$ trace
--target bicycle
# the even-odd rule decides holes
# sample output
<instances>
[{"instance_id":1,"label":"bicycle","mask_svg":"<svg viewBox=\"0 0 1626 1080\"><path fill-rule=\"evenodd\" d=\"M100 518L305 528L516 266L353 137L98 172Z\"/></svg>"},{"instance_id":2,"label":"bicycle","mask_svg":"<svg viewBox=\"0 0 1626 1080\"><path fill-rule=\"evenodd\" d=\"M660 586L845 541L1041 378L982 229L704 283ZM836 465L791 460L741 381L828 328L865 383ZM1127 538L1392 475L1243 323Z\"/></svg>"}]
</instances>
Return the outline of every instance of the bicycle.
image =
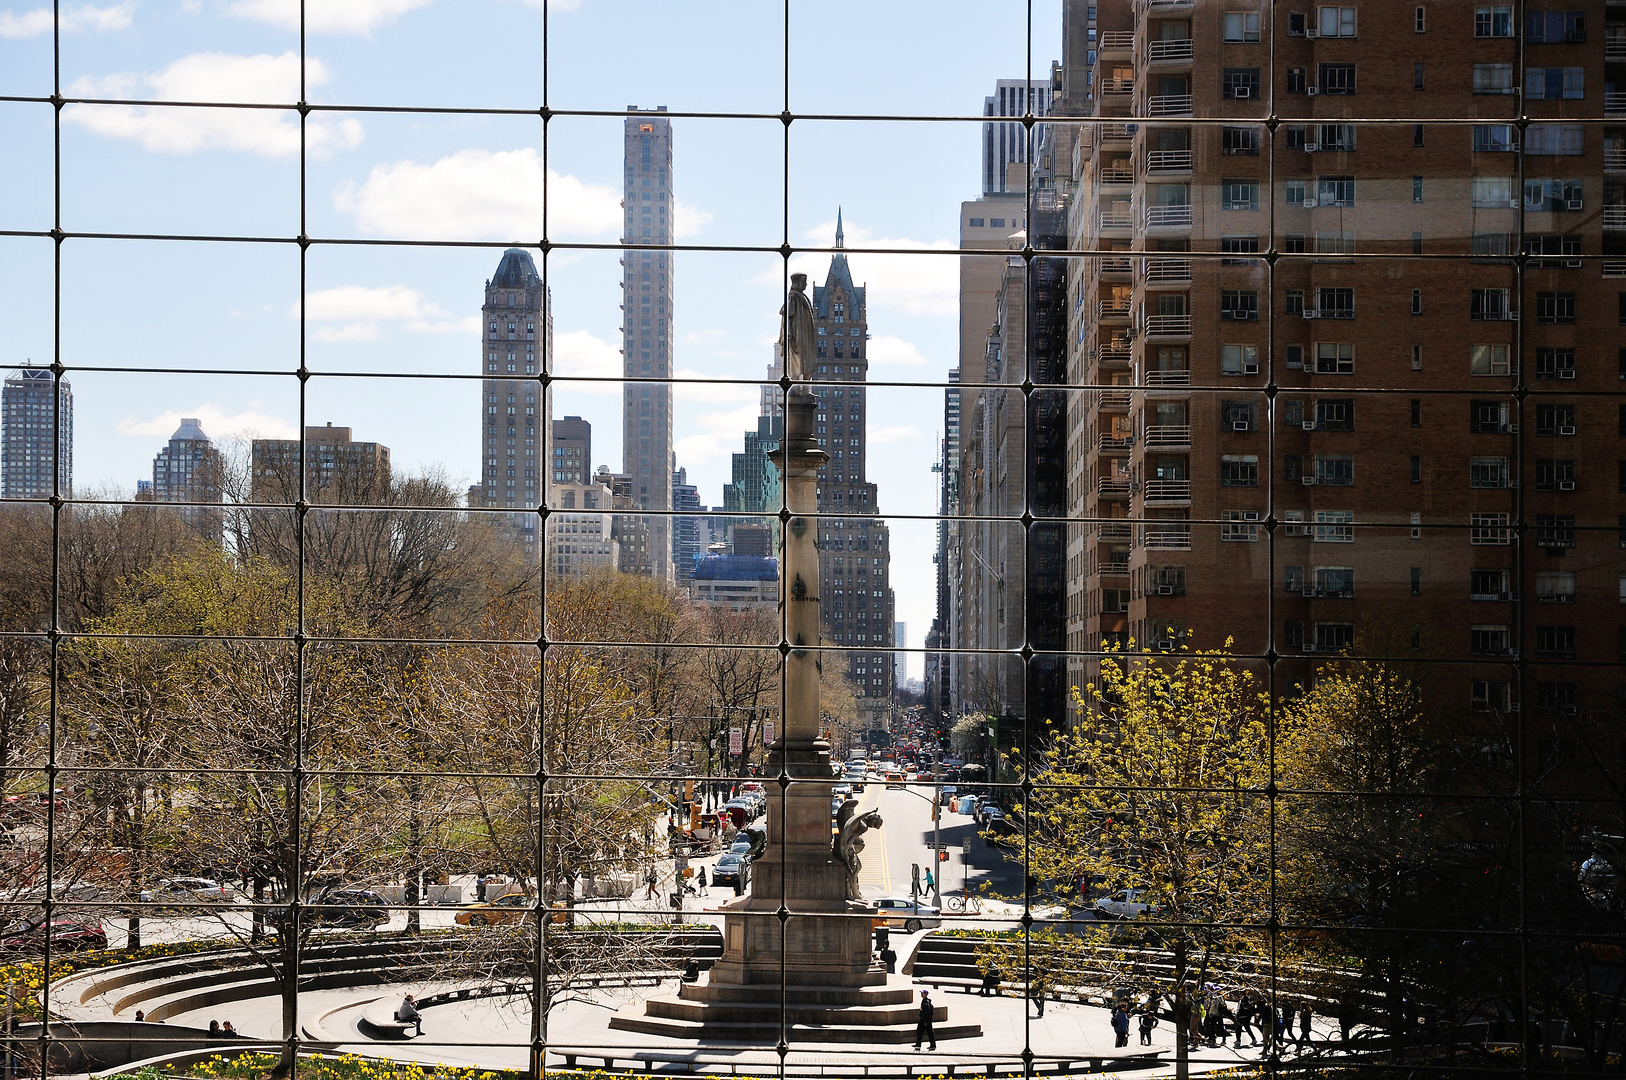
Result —
<instances>
[{"instance_id":1,"label":"bicycle","mask_svg":"<svg viewBox=\"0 0 1626 1080\"><path fill-rule=\"evenodd\" d=\"M980 913L980 902L978 897L974 895L968 897L957 895L949 895L944 898L943 906L946 911L953 913Z\"/></svg>"}]
</instances>

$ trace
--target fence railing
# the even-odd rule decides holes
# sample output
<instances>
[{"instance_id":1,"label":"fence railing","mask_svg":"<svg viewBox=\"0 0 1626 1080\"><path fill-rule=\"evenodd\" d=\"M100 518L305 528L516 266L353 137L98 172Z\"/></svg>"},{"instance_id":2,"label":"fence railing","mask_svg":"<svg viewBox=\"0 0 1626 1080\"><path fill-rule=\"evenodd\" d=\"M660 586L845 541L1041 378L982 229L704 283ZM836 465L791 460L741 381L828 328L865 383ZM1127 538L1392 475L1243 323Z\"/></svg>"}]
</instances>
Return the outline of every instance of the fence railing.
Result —
<instances>
[{"instance_id":1,"label":"fence railing","mask_svg":"<svg viewBox=\"0 0 1626 1080\"><path fill-rule=\"evenodd\" d=\"M1189 425L1163 425L1147 425L1144 435L1144 444L1148 447L1171 447L1191 444L1191 429Z\"/></svg>"},{"instance_id":2,"label":"fence railing","mask_svg":"<svg viewBox=\"0 0 1626 1080\"><path fill-rule=\"evenodd\" d=\"M1181 40L1153 41L1148 45L1148 60L1153 63L1166 62L1189 61L1194 59L1194 41L1190 38Z\"/></svg>"},{"instance_id":3,"label":"fence railing","mask_svg":"<svg viewBox=\"0 0 1626 1080\"><path fill-rule=\"evenodd\" d=\"M1193 111L1193 95L1185 94L1183 95L1157 95L1147 97L1147 115L1154 117L1176 117L1191 116Z\"/></svg>"},{"instance_id":4,"label":"fence railing","mask_svg":"<svg viewBox=\"0 0 1626 1080\"><path fill-rule=\"evenodd\" d=\"M1147 227L1171 227L1190 226L1192 222L1192 209L1190 205L1176 205L1172 206L1151 206L1146 208L1145 221Z\"/></svg>"},{"instance_id":5,"label":"fence railing","mask_svg":"<svg viewBox=\"0 0 1626 1080\"><path fill-rule=\"evenodd\" d=\"M1193 155L1191 150L1151 150L1145 154L1147 171L1155 173L1161 172L1190 171L1193 167Z\"/></svg>"},{"instance_id":6,"label":"fence railing","mask_svg":"<svg viewBox=\"0 0 1626 1080\"><path fill-rule=\"evenodd\" d=\"M1153 315L1146 318L1146 332L1148 336L1171 335L1190 335L1192 331L1192 315Z\"/></svg>"}]
</instances>

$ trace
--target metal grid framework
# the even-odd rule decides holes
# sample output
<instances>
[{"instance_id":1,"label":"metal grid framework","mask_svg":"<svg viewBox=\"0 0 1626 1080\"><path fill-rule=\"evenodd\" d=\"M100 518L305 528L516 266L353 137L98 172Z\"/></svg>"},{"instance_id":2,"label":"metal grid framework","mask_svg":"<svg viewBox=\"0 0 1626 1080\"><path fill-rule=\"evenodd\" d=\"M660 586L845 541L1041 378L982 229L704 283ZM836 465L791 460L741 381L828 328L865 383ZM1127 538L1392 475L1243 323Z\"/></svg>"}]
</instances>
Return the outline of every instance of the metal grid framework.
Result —
<instances>
[{"instance_id":1,"label":"metal grid framework","mask_svg":"<svg viewBox=\"0 0 1626 1080\"><path fill-rule=\"evenodd\" d=\"M1534 857L1533 844L1550 842L1553 834L1536 828L1534 822L1555 806L1590 808L1605 817L1620 794L1618 776L1605 767L1593 786L1581 791L1546 789L1538 778L1525 774L1532 765L1524 750L1533 741L1523 717L1512 717L1512 768L1507 787L1499 790L1431 791L1425 774L1418 784L1398 784L1387 790L1294 790L1278 780L1275 745L1280 694L1288 689L1277 670L1289 658L1285 645L1275 640L1277 599L1269 584L1280 576L1283 557L1277 550L1284 537L1282 523L1268 510L1260 521L1266 569L1263 580L1246 583L1270 630L1265 647L1236 655L1237 664L1255 672L1269 699L1263 707L1269 728L1269 780L1249 791L1199 786L1188 790L1195 794L1248 798L1268 824L1265 902L1252 917L1235 921L1232 928L1258 939L1257 966L1249 977L1273 1000L1300 993L1282 965L1317 934L1372 935L1373 951L1359 960L1364 966L1393 955L1402 939L1422 949L1494 948L1507 957L1506 1000L1518 1005L1502 1023L1498 1040L1514 1046L1509 1061L1522 1071L1542 1071L1548 1063L1538 1021L1558 1015L1536 984L1551 975L1544 967L1538 978L1536 956L1558 949L1598 957L1607 965L1608 950L1620 951L1622 939L1617 905L1609 922L1555 928L1527 904L1527 897L1545 896L1526 881L1526 862ZM8 96L0 100L52 109L57 151L54 202L56 219L50 231L7 230L0 236L48 238L55 248L57 350L49 369L58 380L82 371L158 375L167 371L81 362L88 358L66 355L62 347L62 257L64 249L80 241L159 241L201 245L225 243L294 247L299 252L301 297L305 294L305 263L312 248L343 245L503 248L509 243L404 241L308 235L305 229L305 126L324 113L464 113L533 119L543 162L548 160L549 124L561 117L625 118L626 113L552 109L547 94L548 40L545 32L537 61L543 70L543 100L534 109L473 109L315 104L303 100L275 106L208 101L178 102L70 97L64 94L59 72L50 97ZM153 781L173 770L173 783L187 783L214 773L267 780L284 792L282 810L289 828L281 846L296 867L306 866L310 833L302 826L308 812L304 799L330 796L329 787L362 781L411 785L471 777L507 781L528 787L538 809L534 843L536 880L542 881L550 871L549 798L579 796L583 785L635 782L664 785L670 778L664 771L636 774L586 768L579 759L552 760L535 749L550 746L548 698L564 691L544 680L538 684L530 765L522 769L394 766L380 770L364 758L337 762L307 745L318 719L309 714L313 665L336 649L383 649L406 641L416 648L443 647L450 650L522 650L536 670L545 672L549 656L704 651L720 644L707 640L667 641L656 646L592 634L557 634L541 619L535 637L471 634L439 639L414 633L336 632L319 618L311 585L306 581L306 543L311 521L320 515L349 511L364 514L378 508L371 502L321 502L305 489L306 475L301 471L299 498L279 505L294 521L294 627L290 633L226 633L206 640L228 645L278 646L286 650L297 692L292 695L287 760L281 767L236 771L185 760L185 749L167 748L176 758L91 764L67 752L64 681L72 650L86 642L144 643L199 642L161 630L97 630L95 625L66 623L62 563L67 521L82 508L118 505L97 499L65 497L61 492L35 507L50 522L50 600L44 625L4 628L5 636L14 644L37 650L45 693L41 710L43 743L36 763L24 766L10 761L8 779L16 790L56 790L74 778L88 786L98 774L121 775L136 769ZM258 236L166 235L130 232L71 232L64 228L61 210L61 151L62 111L69 106L90 104L158 108L264 108L296 113L301 125L300 186L301 227L298 235ZM1516 904L1496 925L1413 924L1402 919L1392 926L1294 924L1277 906L1278 808L1283 801L1312 796L1345 798L1374 805L1438 805L1435 800L1487 806L1506 818L1512 842L1498 852L1512 856L1512 865L1495 868L1513 881L1506 893ZM981 115L838 115L797 113L790 74L792 40L806 16L785 4L785 69L784 110L780 113L669 112L662 115L678 123L686 119L781 121L783 128L787 182L782 195L785 225L778 242L755 245L666 245L661 251L777 254L781 258L788 288L789 258L804 249L792 243L789 230L791 197L788 180L792 145L800 123L813 120L849 123L981 124ZM1263 290L1272 300L1270 312L1261 317L1264 333L1263 384L1252 389L1264 410L1271 468L1259 484L1267 500L1273 500L1279 479L1275 441L1279 419L1275 403L1281 371L1275 341L1279 306L1273 277L1296 256L1278 245L1277 200L1273 194L1266 209L1266 242L1255 256L1265 264ZM347 371L319 373L306 366L304 348L309 332L301 312L301 350L295 365L280 373L219 368L181 373L277 377L298 382L299 428L305 431L308 387L324 379L480 380L484 375L425 375L408 372ZM69 838L61 834L68 816L57 798L42 799L44 909L97 907L98 903L57 899L59 868L70 862ZM1029 875L1026 893L1013 899L1021 906L1020 952L1024 966L1033 963L1030 936L1048 928L1075 925L1070 917L1035 916L1041 883ZM1035 1052L1030 1014L1024 1025L1024 1050L1017 1055L984 1055L971 1048L954 1055L962 1061L993 1066L997 1062L1029 1072L1044 1068L1048 1059L1067 1059L1066 1052ZM1025 640L1017 650L951 648L949 655L1015 659L1025 668L1046 657L1085 658L1095 664L1111 657L1103 652L1056 651ZM1266 185L1274 194L1277 184L1277 132L1293 118L1278 114L1270 76L1258 125L1262 135ZM1423 399L1466 397L1468 389L1433 385L1407 387L1365 383L1358 379L1340 390L1355 399L1404 396ZM1030 297L1040 260L1050 259L1071 268L1113 257L1101 251L1035 248L1030 239L1015 254L1025 263ZM516 242L538 255L545 287L552 257L561 252L651 250L637 245L560 242L545 236ZM1050 788L1044 778L1016 777L990 785L1012 802L1028 800L1037 805L1075 790L1067 785ZM1507 391L1491 395L1505 401L1527 431L1538 399L1549 390L1519 373ZM1369 125L1459 127L1476 122L1471 116L1363 116L1356 100L1349 121ZM958 528L979 522L1025 534L1047 518L1033 508L1031 498L1021 514L985 516L957 515L951 522ZM1030 370L1014 387L1026 400L1047 392L1082 395L1107 388L1106 383L1049 379L1039 386ZM528 977L534 986L550 980L550 938L560 933L551 920L542 920L542 933L533 936ZM320 908L296 891L286 902L265 901L256 905L269 913L285 913L295 937ZM1514 574L1519 574L1525 541L1539 526L1525 511L1522 495L1515 495L1506 528L1514 539ZM1507 660L1515 701L1552 664L1522 655ZM1513 295L1524 298L1535 288L1525 280L1535 269L1535 258L1519 253L1504 260ZM531 613L548 613L556 586L545 565L521 605ZM483 515L502 518L507 511L427 505L404 507L414 514L476 519ZM1428 523L1429 544L1456 543L1474 526L1461 520ZM1014 741L1018 750L1038 750L1043 744L1042 718L1027 717ZM545 1053L560 1040L549 1040L545 1023L532 1024L529 1041L534 1068L539 1069ZM1458 649L1430 655L1425 665L1443 669L1484 663ZM925 255L907 249L859 248L850 251L932 258L988 255L981 250L945 251ZM1416 267L1469 262L1471 255L1418 254L1406 257L1406 264ZM282 992L290 1001L296 992L304 944L287 955L289 970ZM1535 618L1529 606L1515 603L1508 625L1519 641ZM781 1039L778 1067L782 1074L798 1071L791 1054L810 1047ZM551 387L578 381L544 372L534 379L542 401L548 403ZM1011 381L985 382L969 379L952 385L967 395L982 389L1012 389ZM105 905L111 911L162 910L161 901L135 902L128 899ZM41 1029L23 1041L42 1048L62 1037L59 1031ZM1023 858L1030 857L1036 840L1024 823L1015 843ZM1066 525L1089 528L1121 519L1071 516ZM1239 393L1227 386L1190 386L1195 397ZM165 504L169 509L219 512L220 503ZM1222 528L1224 519L1187 518L1189 529ZM1511 457L1517 471L1527 450L1525 436L1517 435ZM1224 122L1215 117L1191 116L1187 122L1195 129L1211 128ZM1604 1036L1617 1039L1614 1013L1597 1018ZM1584 274L1591 278L1601 258L1589 252L1573 257L1585 263ZM1354 529L1405 531L1409 525L1398 521L1383 525L1355 524ZM1353 262L1393 258L1376 252L1355 251L1344 257ZM781 655L791 647L781 632L779 642L752 647ZM1620 399L1614 392L1583 390L1565 397ZM1221 260L1221 251L1191 252L1184 256L1197 262ZM1617 665L1595 662L1568 663L1567 668L1616 670ZM286 1046L298 1050L306 1043L299 1030L285 1032ZM1522 133L1532 120L1523 110L1507 121ZM553 506L535 506L540 537ZM301 0L300 48L303 92L305 0ZM880 381L863 386L923 388L921 383ZM1605 116L1588 114L1573 120L1591 127L1604 124ZM1522 356L1523 325L1515 325L1513 353ZM1030 181L1026 220L1033 219L1036 197ZM1031 140L1036 138L1038 124L1032 115L1023 119ZM1050 124L1074 123L1087 128L1096 122L1052 117ZM1272 1072L1289 1066L1272 1056L1263 1063ZM1519 157L1516 183L1522 188L1527 159ZM1119 793L1132 808L1138 792L1125 788ZM867 651L859 647L821 648L839 654ZM1028 68L1031 77L1041 78L1030 50ZM1027 168L1031 179L1036 155L1030 145ZM60 54L60 31L53 30L53 46ZM792 783L789 777L778 778L781 793ZM971 926L982 920L968 914L960 918ZM1448 1070L1456 1066L1448 1060L1433 1067ZM873 648L868 651L889 655L897 650ZM1386 656L1375 655L1351 659L1387 660ZM42 991L50 1001L52 984L47 982ZM1522 10L1515 5L1515 22L1522 22ZM910 520L912 515L887 515L896 520ZM1178 930L1179 919L1162 924ZM1034 37L1028 10L1028 39ZM1150 118L1131 116L1129 123ZM675 383L683 380L638 380ZM720 383L747 381L715 379Z\"/></svg>"}]
</instances>

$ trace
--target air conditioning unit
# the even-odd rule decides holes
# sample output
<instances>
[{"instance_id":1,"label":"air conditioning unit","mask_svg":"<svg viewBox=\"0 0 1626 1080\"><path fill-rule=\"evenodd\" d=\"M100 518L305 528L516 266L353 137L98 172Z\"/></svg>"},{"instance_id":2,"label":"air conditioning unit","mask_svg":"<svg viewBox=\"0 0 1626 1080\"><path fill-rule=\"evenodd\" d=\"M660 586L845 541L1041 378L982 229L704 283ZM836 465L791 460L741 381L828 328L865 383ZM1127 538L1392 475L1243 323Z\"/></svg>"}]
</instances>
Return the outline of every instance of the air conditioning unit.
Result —
<instances>
[{"instance_id":1,"label":"air conditioning unit","mask_svg":"<svg viewBox=\"0 0 1626 1080\"><path fill-rule=\"evenodd\" d=\"M1309 86L1306 90L1307 96L1316 96L1320 90L1315 86Z\"/></svg>"},{"instance_id":2,"label":"air conditioning unit","mask_svg":"<svg viewBox=\"0 0 1626 1080\"><path fill-rule=\"evenodd\" d=\"M1508 704L1507 711L1510 713L1518 713L1520 710L1520 702L1516 701L1512 701Z\"/></svg>"},{"instance_id":3,"label":"air conditioning unit","mask_svg":"<svg viewBox=\"0 0 1626 1080\"><path fill-rule=\"evenodd\" d=\"M1509 200L1509 209L1521 209L1521 201L1517 196Z\"/></svg>"},{"instance_id":4,"label":"air conditioning unit","mask_svg":"<svg viewBox=\"0 0 1626 1080\"><path fill-rule=\"evenodd\" d=\"M1243 420L1241 421L1233 421L1231 427L1232 432L1246 432L1250 430L1250 425L1248 421Z\"/></svg>"},{"instance_id":5,"label":"air conditioning unit","mask_svg":"<svg viewBox=\"0 0 1626 1080\"><path fill-rule=\"evenodd\" d=\"M1313 588L1305 588L1301 590L1301 595L1306 598L1313 598L1316 594L1316 590Z\"/></svg>"},{"instance_id":6,"label":"air conditioning unit","mask_svg":"<svg viewBox=\"0 0 1626 1080\"><path fill-rule=\"evenodd\" d=\"M1506 426L1506 432L1512 434L1518 434L1520 429L1518 424L1510 424Z\"/></svg>"},{"instance_id":7,"label":"air conditioning unit","mask_svg":"<svg viewBox=\"0 0 1626 1080\"><path fill-rule=\"evenodd\" d=\"M1305 198L1302 202L1302 206L1305 208L1315 208L1318 204L1317 198Z\"/></svg>"},{"instance_id":8,"label":"air conditioning unit","mask_svg":"<svg viewBox=\"0 0 1626 1080\"><path fill-rule=\"evenodd\" d=\"M1316 153L1319 149L1319 144L1315 142L1306 142L1303 146L1304 151L1308 153Z\"/></svg>"},{"instance_id":9,"label":"air conditioning unit","mask_svg":"<svg viewBox=\"0 0 1626 1080\"><path fill-rule=\"evenodd\" d=\"M1305 641L1302 645L1302 651L1308 653L1315 653L1317 648L1314 642Z\"/></svg>"},{"instance_id":10,"label":"air conditioning unit","mask_svg":"<svg viewBox=\"0 0 1626 1080\"><path fill-rule=\"evenodd\" d=\"M1320 311L1316 308L1305 308L1302 313L1303 317L1308 320L1316 319L1320 317Z\"/></svg>"},{"instance_id":11,"label":"air conditioning unit","mask_svg":"<svg viewBox=\"0 0 1626 1080\"><path fill-rule=\"evenodd\" d=\"M1572 368L1562 368L1558 370L1558 377L1561 379L1576 379L1576 371Z\"/></svg>"},{"instance_id":12,"label":"air conditioning unit","mask_svg":"<svg viewBox=\"0 0 1626 1080\"><path fill-rule=\"evenodd\" d=\"M1254 375L1259 373L1259 366L1256 362L1251 364L1243 364L1243 375Z\"/></svg>"},{"instance_id":13,"label":"air conditioning unit","mask_svg":"<svg viewBox=\"0 0 1626 1080\"><path fill-rule=\"evenodd\" d=\"M1259 521L1259 512L1255 511L1247 511L1242 513L1242 521Z\"/></svg>"},{"instance_id":14,"label":"air conditioning unit","mask_svg":"<svg viewBox=\"0 0 1626 1080\"><path fill-rule=\"evenodd\" d=\"M1251 93L1251 88L1245 85L1233 86L1232 94L1233 98L1239 100L1244 100L1249 98Z\"/></svg>"},{"instance_id":15,"label":"air conditioning unit","mask_svg":"<svg viewBox=\"0 0 1626 1080\"><path fill-rule=\"evenodd\" d=\"M1517 310L1506 312L1506 319L1509 321L1515 322L1519 321L1520 315Z\"/></svg>"},{"instance_id":16,"label":"air conditioning unit","mask_svg":"<svg viewBox=\"0 0 1626 1080\"><path fill-rule=\"evenodd\" d=\"M1167 585L1162 585L1157 587L1157 595L1164 596L1173 596L1175 591L1173 586Z\"/></svg>"},{"instance_id":17,"label":"air conditioning unit","mask_svg":"<svg viewBox=\"0 0 1626 1080\"><path fill-rule=\"evenodd\" d=\"M1576 427L1566 425L1558 427L1558 434L1561 436L1574 436L1576 433Z\"/></svg>"},{"instance_id":18,"label":"air conditioning unit","mask_svg":"<svg viewBox=\"0 0 1626 1080\"><path fill-rule=\"evenodd\" d=\"M1583 266L1583 260L1565 260L1564 265L1567 268L1578 269Z\"/></svg>"},{"instance_id":19,"label":"air conditioning unit","mask_svg":"<svg viewBox=\"0 0 1626 1080\"><path fill-rule=\"evenodd\" d=\"M1305 486L1314 486L1316 483L1316 478L1311 475L1306 475L1301 477L1301 483Z\"/></svg>"},{"instance_id":20,"label":"air conditioning unit","mask_svg":"<svg viewBox=\"0 0 1626 1080\"><path fill-rule=\"evenodd\" d=\"M1557 490L1565 492L1571 492L1575 490L1575 481L1559 481L1557 484Z\"/></svg>"},{"instance_id":21,"label":"air conditioning unit","mask_svg":"<svg viewBox=\"0 0 1626 1080\"><path fill-rule=\"evenodd\" d=\"M1307 420L1302 422L1302 429L1306 431L1312 431L1316 430L1316 422L1313 420Z\"/></svg>"},{"instance_id":22,"label":"air conditioning unit","mask_svg":"<svg viewBox=\"0 0 1626 1080\"><path fill-rule=\"evenodd\" d=\"M1566 209L1570 211L1579 211L1583 209L1583 200L1579 199L1566 200Z\"/></svg>"},{"instance_id":23,"label":"air conditioning unit","mask_svg":"<svg viewBox=\"0 0 1626 1080\"><path fill-rule=\"evenodd\" d=\"M1315 40L1317 36L1317 32L1315 29L1307 27L1304 34L1305 40Z\"/></svg>"}]
</instances>

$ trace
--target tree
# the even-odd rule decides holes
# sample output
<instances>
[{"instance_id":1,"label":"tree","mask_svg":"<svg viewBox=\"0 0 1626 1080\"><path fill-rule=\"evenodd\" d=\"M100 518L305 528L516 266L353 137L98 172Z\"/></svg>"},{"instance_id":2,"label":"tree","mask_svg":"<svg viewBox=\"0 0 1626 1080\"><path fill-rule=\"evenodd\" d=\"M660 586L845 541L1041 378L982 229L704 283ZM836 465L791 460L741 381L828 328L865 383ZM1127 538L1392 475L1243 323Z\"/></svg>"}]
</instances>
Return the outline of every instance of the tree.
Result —
<instances>
[{"instance_id":1,"label":"tree","mask_svg":"<svg viewBox=\"0 0 1626 1080\"><path fill-rule=\"evenodd\" d=\"M1027 762L1016 762L1036 787L1017 811L1027 823L1031 875L1081 889L1142 890L1141 901L1152 905L1156 922L1128 939L1138 945L1164 943L1171 949L1177 1026L1183 1023L1189 989L1203 982L1220 953L1262 952L1258 940L1240 926L1264 922L1270 865L1265 789L1270 780L1267 701L1251 671L1221 651L1179 655L1126 651L1101 665L1101 682L1074 694L1090 722L1055 737ZM1125 938L1101 929L1084 935L1086 943L1108 947Z\"/></svg>"}]
</instances>

